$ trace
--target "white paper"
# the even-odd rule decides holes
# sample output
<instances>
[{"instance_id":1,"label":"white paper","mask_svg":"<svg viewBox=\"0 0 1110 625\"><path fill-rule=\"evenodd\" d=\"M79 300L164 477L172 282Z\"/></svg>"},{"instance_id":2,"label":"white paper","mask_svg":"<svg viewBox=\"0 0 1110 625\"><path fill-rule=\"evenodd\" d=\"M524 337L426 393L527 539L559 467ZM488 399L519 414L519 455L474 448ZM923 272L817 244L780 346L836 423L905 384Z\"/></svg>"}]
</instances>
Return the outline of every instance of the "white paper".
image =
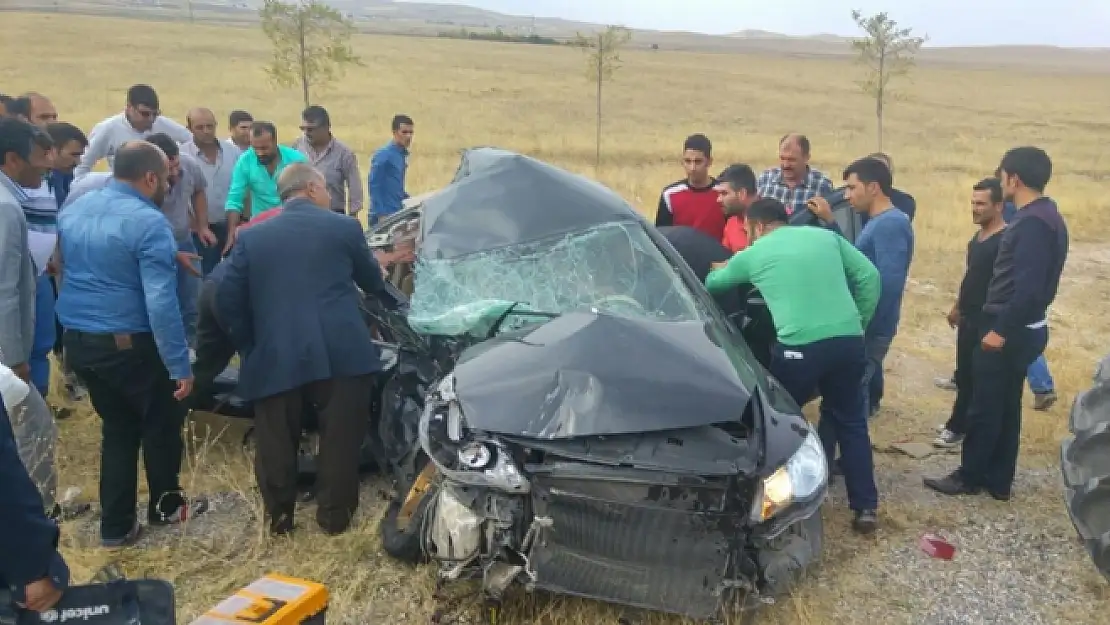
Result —
<instances>
[{"instance_id":1,"label":"white paper","mask_svg":"<svg viewBox=\"0 0 1110 625\"><path fill-rule=\"evenodd\" d=\"M28 243L29 251L37 273L37 275L41 275L46 269L48 262L55 251L57 240L57 234L34 231L28 231Z\"/></svg>"}]
</instances>

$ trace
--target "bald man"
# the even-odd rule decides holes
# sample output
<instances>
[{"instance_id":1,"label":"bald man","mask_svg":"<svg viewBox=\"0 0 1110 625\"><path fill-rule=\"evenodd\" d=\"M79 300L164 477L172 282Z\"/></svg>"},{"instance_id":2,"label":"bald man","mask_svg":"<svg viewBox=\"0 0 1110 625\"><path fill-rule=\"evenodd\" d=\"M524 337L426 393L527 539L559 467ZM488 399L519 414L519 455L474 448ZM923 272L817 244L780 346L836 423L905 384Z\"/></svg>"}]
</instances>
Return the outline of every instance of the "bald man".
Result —
<instances>
[{"instance_id":1,"label":"bald man","mask_svg":"<svg viewBox=\"0 0 1110 625\"><path fill-rule=\"evenodd\" d=\"M756 186L760 197L777 199L784 204L789 214L805 209L808 201L815 197L827 195L833 191L833 185L830 179L820 171L810 166L811 145L809 140L804 134L792 133L781 138L779 144L779 166L765 170L759 177Z\"/></svg>"},{"instance_id":2,"label":"bald man","mask_svg":"<svg viewBox=\"0 0 1110 625\"><path fill-rule=\"evenodd\" d=\"M28 121L44 129L50 124L58 121L58 114L56 109L51 100L44 95L34 92L29 92L21 96L28 99Z\"/></svg>"},{"instance_id":3,"label":"bald man","mask_svg":"<svg viewBox=\"0 0 1110 625\"><path fill-rule=\"evenodd\" d=\"M196 107L188 112L186 120L192 139L181 146L181 152L192 157L199 163L206 182L209 227L217 240L214 245L206 245L197 236L194 242L201 257L202 274L207 276L219 262L227 243L228 227L225 208L233 169L242 152L231 140L218 138L216 118L210 108Z\"/></svg>"},{"instance_id":4,"label":"bald man","mask_svg":"<svg viewBox=\"0 0 1110 625\"><path fill-rule=\"evenodd\" d=\"M302 427L303 408L307 400L319 407L320 436L316 490L318 524L328 535L347 531L359 503L359 452L368 430L367 410L381 369L379 352L361 313L359 287L366 297L379 297L387 307L397 307L358 221L329 210L331 200L325 177L310 164L292 162L280 172L277 183L282 213L239 234L216 292L216 313L241 356L238 394L255 408L256 473L272 534L292 532L297 490L297 453Z\"/></svg>"}]
</instances>

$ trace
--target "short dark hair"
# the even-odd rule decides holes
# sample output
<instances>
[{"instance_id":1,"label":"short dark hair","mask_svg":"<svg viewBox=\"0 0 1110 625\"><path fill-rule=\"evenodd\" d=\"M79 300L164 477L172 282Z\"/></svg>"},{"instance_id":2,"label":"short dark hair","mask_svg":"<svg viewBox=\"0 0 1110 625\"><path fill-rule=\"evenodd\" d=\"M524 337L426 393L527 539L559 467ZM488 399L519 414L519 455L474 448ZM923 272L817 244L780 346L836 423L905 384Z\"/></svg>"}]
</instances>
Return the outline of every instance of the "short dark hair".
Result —
<instances>
[{"instance_id":1,"label":"short dark hair","mask_svg":"<svg viewBox=\"0 0 1110 625\"><path fill-rule=\"evenodd\" d=\"M266 121L253 121L250 130L251 137L259 137L265 135L270 135L276 143L278 137L276 128L273 123Z\"/></svg>"},{"instance_id":2,"label":"short dark hair","mask_svg":"<svg viewBox=\"0 0 1110 625\"><path fill-rule=\"evenodd\" d=\"M31 114L31 110L32 102L29 96L24 95L16 98L12 98L10 102L6 103L6 108L9 115L29 118Z\"/></svg>"},{"instance_id":3,"label":"short dark hair","mask_svg":"<svg viewBox=\"0 0 1110 625\"><path fill-rule=\"evenodd\" d=\"M981 180L972 186L974 191L989 191L990 199L992 203L1000 203L1004 200L1000 180L996 177L989 177Z\"/></svg>"},{"instance_id":4,"label":"short dark hair","mask_svg":"<svg viewBox=\"0 0 1110 625\"><path fill-rule=\"evenodd\" d=\"M148 136L145 140L160 148L167 158L171 159L177 157L180 151L177 142L166 133L155 133Z\"/></svg>"},{"instance_id":5,"label":"short dark hair","mask_svg":"<svg viewBox=\"0 0 1110 625\"><path fill-rule=\"evenodd\" d=\"M396 114L391 121L391 130L394 132L400 130L402 125L409 125L414 126L413 118L405 114Z\"/></svg>"},{"instance_id":6,"label":"short dark hair","mask_svg":"<svg viewBox=\"0 0 1110 625\"><path fill-rule=\"evenodd\" d=\"M66 122L53 122L48 124L46 130L52 139L55 146L61 147L72 141L76 141L83 147L88 147L88 138L83 131L74 125Z\"/></svg>"},{"instance_id":7,"label":"short dark hair","mask_svg":"<svg viewBox=\"0 0 1110 625\"><path fill-rule=\"evenodd\" d=\"M6 111L8 106L14 99L13 97L2 93L0 93L0 106L3 106Z\"/></svg>"},{"instance_id":8,"label":"short dark hair","mask_svg":"<svg viewBox=\"0 0 1110 625\"><path fill-rule=\"evenodd\" d=\"M684 140L683 151L690 150L700 151L706 158L711 158L712 154L712 143L706 135L700 133L689 136Z\"/></svg>"},{"instance_id":9,"label":"short dark hair","mask_svg":"<svg viewBox=\"0 0 1110 625\"><path fill-rule=\"evenodd\" d=\"M233 128L244 122L253 122L254 120L252 115L248 112L244 110L233 110L229 115L229 127Z\"/></svg>"},{"instance_id":10,"label":"short dark hair","mask_svg":"<svg viewBox=\"0 0 1110 625\"><path fill-rule=\"evenodd\" d=\"M753 170L748 164L736 163L728 166L721 172L717 178L719 182L727 183L734 191L746 190L749 194L756 194L756 176Z\"/></svg>"},{"instance_id":11,"label":"short dark hair","mask_svg":"<svg viewBox=\"0 0 1110 625\"><path fill-rule=\"evenodd\" d=\"M127 103L132 106L144 105L156 111L160 109L158 96L156 92L151 86L144 84L135 84L128 89L127 96Z\"/></svg>"},{"instance_id":12,"label":"short dark hair","mask_svg":"<svg viewBox=\"0 0 1110 625\"><path fill-rule=\"evenodd\" d=\"M1008 151L1003 157L999 167L999 174L1004 173L1017 177L1023 185L1039 193L1043 193L1051 178L1052 170L1052 161L1044 150L1033 146L1015 147Z\"/></svg>"},{"instance_id":13,"label":"short dark hair","mask_svg":"<svg viewBox=\"0 0 1110 625\"><path fill-rule=\"evenodd\" d=\"M116 153L113 165L113 176L118 179L126 181L138 181L149 173L161 174L165 172L165 164L162 157L162 152L150 141L127 143L119 147Z\"/></svg>"},{"instance_id":14,"label":"short dark hair","mask_svg":"<svg viewBox=\"0 0 1110 625\"><path fill-rule=\"evenodd\" d=\"M854 173L864 184L877 183L884 194L888 196L892 193L892 178L890 170L884 162L874 157L867 157L857 160L844 169L842 177L845 181Z\"/></svg>"},{"instance_id":15,"label":"short dark hair","mask_svg":"<svg viewBox=\"0 0 1110 625\"><path fill-rule=\"evenodd\" d=\"M789 139L793 138L796 142L804 157L805 156L809 156L811 149L811 145L810 141L806 135L798 133L788 133L781 138L779 142L780 147Z\"/></svg>"},{"instance_id":16,"label":"short dark hair","mask_svg":"<svg viewBox=\"0 0 1110 625\"><path fill-rule=\"evenodd\" d=\"M787 223L789 218L785 205L779 200L772 198L760 198L751 204L748 208L745 214L745 220L754 223L759 223L765 225L777 223Z\"/></svg>"},{"instance_id":17,"label":"short dark hair","mask_svg":"<svg viewBox=\"0 0 1110 625\"><path fill-rule=\"evenodd\" d=\"M330 117L327 111L323 106L313 105L304 109L302 113L302 119L306 122L313 123L323 127L330 127Z\"/></svg>"},{"instance_id":18,"label":"short dark hair","mask_svg":"<svg viewBox=\"0 0 1110 625\"><path fill-rule=\"evenodd\" d=\"M13 116L0 117L0 167L4 164L9 154L14 154L25 161L30 161L32 146L37 144L37 134L43 133L40 129L28 122Z\"/></svg>"}]
</instances>

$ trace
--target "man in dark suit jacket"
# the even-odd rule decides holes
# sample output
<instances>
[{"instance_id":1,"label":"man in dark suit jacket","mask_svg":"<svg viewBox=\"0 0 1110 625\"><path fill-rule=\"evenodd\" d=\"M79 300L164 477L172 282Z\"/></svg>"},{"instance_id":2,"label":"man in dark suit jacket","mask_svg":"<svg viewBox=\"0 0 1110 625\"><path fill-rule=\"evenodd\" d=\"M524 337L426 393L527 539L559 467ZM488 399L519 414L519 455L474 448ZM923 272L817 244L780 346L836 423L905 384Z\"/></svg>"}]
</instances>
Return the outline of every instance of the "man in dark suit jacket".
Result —
<instances>
[{"instance_id":1,"label":"man in dark suit jacket","mask_svg":"<svg viewBox=\"0 0 1110 625\"><path fill-rule=\"evenodd\" d=\"M242 233L235 245L216 293L216 312L242 357L238 394L255 405L256 474L273 534L291 532L296 495L296 457L305 400L319 407L320 441L316 494L318 505L317 520L324 532L335 535L347 529L358 504L359 449L367 433L370 404L380 366L379 354L360 310L361 297L355 284L368 296L387 298L386 306L398 305L386 292L382 272L372 254L357 220L328 211L330 199L324 177L308 164L289 164L279 177L278 186L284 210L279 215Z\"/></svg>"},{"instance_id":2,"label":"man in dark suit jacket","mask_svg":"<svg viewBox=\"0 0 1110 625\"><path fill-rule=\"evenodd\" d=\"M10 420L4 403L0 402L0 501L0 589L8 590L13 601L32 611L43 612L53 607L69 584L69 569L57 550L59 531L57 525L46 516L42 497L32 481L18 453Z\"/></svg>"}]
</instances>

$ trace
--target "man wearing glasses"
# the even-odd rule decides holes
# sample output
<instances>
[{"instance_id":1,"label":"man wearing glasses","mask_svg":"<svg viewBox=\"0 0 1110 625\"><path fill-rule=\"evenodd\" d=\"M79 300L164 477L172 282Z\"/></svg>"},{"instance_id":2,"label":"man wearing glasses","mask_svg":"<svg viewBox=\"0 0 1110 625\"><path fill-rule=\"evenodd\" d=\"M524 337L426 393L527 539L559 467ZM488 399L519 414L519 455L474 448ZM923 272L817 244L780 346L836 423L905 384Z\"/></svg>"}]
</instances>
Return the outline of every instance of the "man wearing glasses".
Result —
<instances>
[{"instance_id":1,"label":"man wearing glasses","mask_svg":"<svg viewBox=\"0 0 1110 625\"><path fill-rule=\"evenodd\" d=\"M178 143L184 143L192 139L192 134L186 127L171 119L160 115L158 95L150 85L136 84L128 90L125 110L96 124L88 135L89 144L75 172L75 180L91 172L101 159L107 159L110 168L113 164L116 151L121 145L129 141L142 140L155 133L165 133Z\"/></svg>"},{"instance_id":2,"label":"man wearing glasses","mask_svg":"<svg viewBox=\"0 0 1110 625\"><path fill-rule=\"evenodd\" d=\"M303 112L300 129L304 134L294 142L293 147L300 151L317 170L324 175L331 198L330 210L337 213L356 217L364 207L364 193L357 157L347 145L335 138L332 133L329 114L322 106L308 106ZM350 202L348 207L348 189Z\"/></svg>"}]
</instances>

